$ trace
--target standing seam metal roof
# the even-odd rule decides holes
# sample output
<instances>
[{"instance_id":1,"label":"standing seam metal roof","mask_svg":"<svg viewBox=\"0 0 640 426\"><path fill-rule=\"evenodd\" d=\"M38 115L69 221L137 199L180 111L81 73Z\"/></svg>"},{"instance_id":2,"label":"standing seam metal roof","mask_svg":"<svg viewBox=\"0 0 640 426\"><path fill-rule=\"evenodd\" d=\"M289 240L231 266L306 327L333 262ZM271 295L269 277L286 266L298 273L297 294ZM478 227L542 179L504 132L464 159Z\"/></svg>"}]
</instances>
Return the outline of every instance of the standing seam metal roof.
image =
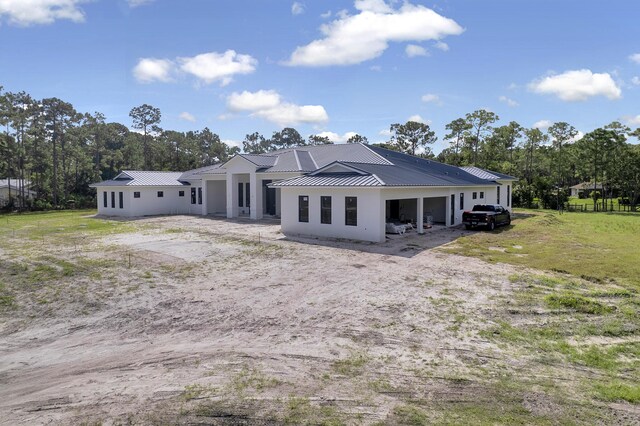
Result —
<instances>
[{"instance_id":1,"label":"standing seam metal roof","mask_svg":"<svg viewBox=\"0 0 640 426\"><path fill-rule=\"evenodd\" d=\"M114 179L92 184L91 187L114 186L182 186L189 185L179 181L179 180L183 173L179 172L144 171L143 171L124 171L117 175Z\"/></svg>"}]
</instances>

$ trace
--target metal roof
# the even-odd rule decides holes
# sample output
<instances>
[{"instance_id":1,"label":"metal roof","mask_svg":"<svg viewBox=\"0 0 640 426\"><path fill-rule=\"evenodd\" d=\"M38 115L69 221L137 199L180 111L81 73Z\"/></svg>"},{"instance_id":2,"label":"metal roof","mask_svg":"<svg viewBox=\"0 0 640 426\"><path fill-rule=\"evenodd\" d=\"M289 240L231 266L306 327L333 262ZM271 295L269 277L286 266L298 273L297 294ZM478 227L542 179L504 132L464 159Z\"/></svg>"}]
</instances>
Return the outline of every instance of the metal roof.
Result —
<instances>
[{"instance_id":1,"label":"metal roof","mask_svg":"<svg viewBox=\"0 0 640 426\"><path fill-rule=\"evenodd\" d=\"M465 166L459 168L481 179L490 180L504 179L511 180L518 180L515 177L493 171L487 170L472 166Z\"/></svg>"},{"instance_id":2,"label":"metal roof","mask_svg":"<svg viewBox=\"0 0 640 426\"><path fill-rule=\"evenodd\" d=\"M0 179L0 188L5 188L9 186L10 185L12 190L13 189L17 189L21 187L27 188L31 186L31 182L30 181L25 179L24 181L20 179L12 178L8 178L6 179Z\"/></svg>"},{"instance_id":3,"label":"metal roof","mask_svg":"<svg viewBox=\"0 0 640 426\"><path fill-rule=\"evenodd\" d=\"M359 187L379 187L384 184L374 175L368 174L364 175L357 173L324 173L317 175L305 175L284 180L273 184L274 187L280 187L297 186L295 187L306 186Z\"/></svg>"},{"instance_id":4,"label":"metal roof","mask_svg":"<svg viewBox=\"0 0 640 426\"><path fill-rule=\"evenodd\" d=\"M255 164L260 167L271 167L275 165L279 157L269 154L236 154L239 156Z\"/></svg>"},{"instance_id":5,"label":"metal roof","mask_svg":"<svg viewBox=\"0 0 640 426\"><path fill-rule=\"evenodd\" d=\"M182 186L187 185L179 180L183 173L179 172L147 171L124 171L117 175L114 179L92 184L90 187L119 186Z\"/></svg>"}]
</instances>

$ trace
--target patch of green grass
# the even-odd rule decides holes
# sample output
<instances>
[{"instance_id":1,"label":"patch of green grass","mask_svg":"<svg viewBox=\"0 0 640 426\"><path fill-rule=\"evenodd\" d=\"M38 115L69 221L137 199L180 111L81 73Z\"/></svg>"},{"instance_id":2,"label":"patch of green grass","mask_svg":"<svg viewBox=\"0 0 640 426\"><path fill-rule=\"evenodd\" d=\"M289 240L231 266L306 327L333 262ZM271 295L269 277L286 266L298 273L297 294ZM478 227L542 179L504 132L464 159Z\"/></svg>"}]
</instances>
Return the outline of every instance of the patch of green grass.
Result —
<instances>
[{"instance_id":1,"label":"patch of green grass","mask_svg":"<svg viewBox=\"0 0 640 426\"><path fill-rule=\"evenodd\" d=\"M9 292L4 283L0 282L0 308L8 308L14 306L15 302L15 297Z\"/></svg>"},{"instance_id":2,"label":"patch of green grass","mask_svg":"<svg viewBox=\"0 0 640 426\"><path fill-rule=\"evenodd\" d=\"M560 294L551 294L546 296L545 300L548 306L555 309L571 309L577 312L589 314L602 314L610 312L614 309L594 300L584 297L569 293L562 293Z\"/></svg>"},{"instance_id":3,"label":"patch of green grass","mask_svg":"<svg viewBox=\"0 0 640 426\"><path fill-rule=\"evenodd\" d=\"M245 367L232 378L230 384L231 389L240 395L249 389L253 389L256 391L261 392L269 388L277 387L281 382L275 378L269 377L262 372L255 368L251 369Z\"/></svg>"},{"instance_id":4,"label":"patch of green grass","mask_svg":"<svg viewBox=\"0 0 640 426\"><path fill-rule=\"evenodd\" d=\"M397 424L402 425L413 426L417 426L426 425L430 424L429 418L426 413L422 410L416 407L409 405L404 405L400 406L396 406L393 411Z\"/></svg>"},{"instance_id":5,"label":"patch of green grass","mask_svg":"<svg viewBox=\"0 0 640 426\"><path fill-rule=\"evenodd\" d=\"M640 288L640 244L632 244L632 236L640 234L640 221L638 215L611 213L569 213L561 214L518 209L512 226L499 228L493 232L479 232L459 238L455 244L441 249L448 252L481 258L488 261L513 264L551 271L564 271L577 277L583 276L604 282L612 278L633 284L635 288ZM518 245L523 249L501 251L489 250L489 247L512 247Z\"/></svg>"},{"instance_id":6,"label":"patch of green grass","mask_svg":"<svg viewBox=\"0 0 640 426\"><path fill-rule=\"evenodd\" d=\"M353 353L347 358L335 361L332 365L333 368L336 373L346 376L356 376L362 374L364 365L370 360L365 354L359 353Z\"/></svg>"},{"instance_id":7,"label":"patch of green grass","mask_svg":"<svg viewBox=\"0 0 640 426\"><path fill-rule=\"evenodd\" d=\"M607 383L597 384L594 386L597 397L606 401L626 401L635 404L640 404L640 385L637 383L627 383L620 380L614 380Z\"/></svg>"},{"instance_id":8,"label":"patch of green grass","mask_svg":"<svg viewBox=\"0 0 640 426\"><path fill-rule=\"evenodd\" d=\"M215 395L217 393L217 389L215 387L198 384L186 385L182 394L182 398L187 401L195 399L207 397Z\"/></svg>"},{"instance_id":9,"label":"patch of green grass","mask_svg":"<svg viewBox=\"0 0 640 426\"><path fill-rule=\"evenodd\" d=\"M333 426L344 425L345 423L341 415L335 407L329 406L319 406L312 404L308 398L291 396L287 401L282 420L285 424L298 425L316 425Z\"/></svg>"}]
</instances>

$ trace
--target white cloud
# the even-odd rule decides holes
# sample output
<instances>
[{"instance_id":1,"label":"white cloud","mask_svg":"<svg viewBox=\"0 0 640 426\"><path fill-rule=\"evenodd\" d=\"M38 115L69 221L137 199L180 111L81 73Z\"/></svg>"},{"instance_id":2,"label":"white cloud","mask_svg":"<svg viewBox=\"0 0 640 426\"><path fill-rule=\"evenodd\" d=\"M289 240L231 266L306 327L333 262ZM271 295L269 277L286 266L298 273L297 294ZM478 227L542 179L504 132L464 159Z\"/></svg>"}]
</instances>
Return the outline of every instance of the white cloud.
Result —
<instances>
[{"instance_id":1,"label":"white cloud","mask_svg":"<svg viewBox=\"0 0 640 426\"><path fill-rule=\"evenodd\" d=\"M191 122L195 122L196 120L195 116L188 112L181 112L179 116L180 119Z\"/></svg>"},{"instance_id":2,"label":"white cloud","mask_svg":"<svg viewBox=\"0 0 640 426\"><path fill-rule=\"evenodd\" d=\"M519 86L515 83L511 82L513 83L510 83L507 87L508 90L514 90L519 88Z\"/></svg>"},{"instance_id":3,"label":"white cloud","mask_svg":"<svg viewBox=\"0 0 640 426\"><path fill-rule=\"evenodd\" d=\"M428 56L428 54L427 50L423 47L418 45L410 44L406 46L405 51L407 56L411 58L411 57L422 56Z\"/></svg>"},{"instance_id":4,"label":"white cloud","mask_svg":"<svg viewBox=\"0 0 640 426\"><path fill-rule=\"evenodd\" d=\"M421 97L421 99L422 101L426 103L440 103L440 99L438 95L429 93L425 94Z\"/></svg>"},{"instance_id":5,"label":"white cloud","mask_svg":"<svg viewBox=\"0 0 640 426\"><path fill-rule=\"evenodd\" d=\"M631 80L632 84L636 85L640 85L640 77L636 76L634 76Z\"/></svg>"},{"instance_id":6,"label":"white cloud","mask_svg":"<svg viewBox=\"0 0 640 426\"><path fill-rule=\"evenodd\" d=\"M167 82L171 81L175 66L173 62L165 59L141 58L133 70L133 74L136 79L137 80L142 83L151 83L155 81L163 82Z\"/></svg>"},{"instance_id":7,"label":"white cloud","mask_svg":"<svg viewBox=\"0 0 640 426\"><path fill-rule=\"evenodd\" d=\"M375 71L378 72L382 71L382 67L379 65L374 65L369 68L371 71Z\"/></svg>"},{"instance_id":8,"label":"white cloud","mask_svg":"<svg viewBox=\"0 0 640 426\"><path fill-rule=\"evenodd\" d=\"M127 0L128 3L131 8L135 8L141 6L149 4L154 2L156 0Z\"/></svg>"},{"instance_id":9,"label":"white cloud","mask_svg":"<svg viewBox=\"0 0 640 426\"><path fill-rule=\"evenodd\" d=\"M434 47L440 50L445 51L449 51L450 48L449 48L448 44L442 41L437 41L434 45Z\"/></svg>"},{"instance_id":10,"label":"white cloud","mask_svg":"<svg viewBox=\"0 0 640 426\"><path fill-rule=\"evenodd\" d=\"M505 96L500 96L499 99L499 101L505 103L510 107L515 107L519 105L520 104L516 101Z\"/></svg>"},{"instance_id":11,"label":"white cloud","mask_svg":"<svg viewBox=\"0 0 640 426\"><path fill-rule=\"evenodd\" d=\"M572 143L576 142L584 137L584 133L581 131L577 131L577 134L567 142Z\"/></svg>"},{"instance_id":12,"label":"white cloud","mask_svg":"<svg viewBox=\"0 0 640 426\"><path fill-rule=\"evenodd\" d=\"M354 4L355 9L362 11L368 11L376 13L393 13L393 9L383 0L356 0Z\"/></svg>"},{"instance_id":13,"label":"white cloud","mask_svg":"<svg viewBox=\"0 0 640 426\"><path fill-rule=\"evenodd\" d=\"M447 35L459 35L465 30L453 20L442 16L432 10L420 5L414 5L406 2L396 11L383 0L356 0L355 7L360 13L351 16L346 13L339 14L337 19L319 27L324 37L313 41L307 45L297 47L285 64L293 66L323 66L356 64L379 57L387 49L390 42L404 42L432 40L439 40Z\"/></svg>"},{"instance_id":14,"label":"white cloud","mask_svg":"<svg viewBox=\"0 0 640 426\"><path fill-rule=\"evenodd\" d=\"M389 130L391 129L384 129L379 132L380 137L381 136L390 137L392 134L393 133Z\"/></svg>"},{"instance_id":15,"label":"white cloud","mask_svg":"<svg viewBox=\"0 0 640 426\"><path fill-rule=\"evenodd\" d=\"M331 9L326 12L321 14L320 17L324 19L326 19L330 17L331 17L332 13Z\"/></svg>"},{"instance_id":16,"label":"white cloud","mask_svg":"<svg viewBox=\"0 0 640 426\"><path fill-rule=\"evenodd\" d=\"M561 74L548 76L534 81L529 84L529 89L536 93L545 94L552 94L564 101L584 101L591 97L598 96L604 96L612 100L621 98L621 90L608 73L594 73L587 69L567 71Z\"/></svg>"},{"instance_id":17,"label":"white cloud","mask_svg":"<svg viewBox=\"0 0 640 426\"><path fill-rule=\"evenodd\" d=\"M408 118L407 121L412 121L428 125L429 125L433 122L431 120L427 120L421 117L420 115L416 114L417 115L413 115Z\"/></svg>"},{"instance_id":18,"label":"white cloud","mask_svg":"<svg viewBox=\"0 0 640 426\"><path fill-rule=\"evenodd\" d=\"M256 92L243 91L242 93L232 93L227 99L227 105L230 110L235 111L253 111L274 108L281 104L281 97L275 90L260 90Z\"/></svg>"},{"instance_id":19,"label":"white cloud","mask_svg":"<svg viewBox=\"0 0 640 426\"><path fill-rule=\"evenodd\" d=\"M0 0L0 18L6 17L9 23L22 26L26 26L40 24L50 24L57 20L65 19L75 22L83 22L85 17L83 12L78 5L88 2L88 0Z\"/></svg>"},{"instance_id":20,"label":"white cloud","mask_svg":"<svg viewBox=\"0 0 640 426\"><path fill-rule=\"evenodd\" d=\"M629 58L632 62L634 62L638 64L640 64L640 53L637 53L630 55Z\"/></svg>"},{"instance_id":21,"label":"white cloud","mask_svg":"<svg viewBox=\"0 0 640 426\"><path fill-rule=\"evenodd\" d=\"M636 115L635 117L633 116L627 116L623 117L629 126L640 126L640 115Z\"/></svg>"},{"instance_id":22,"label":"white cloud","mask_svg":"<svg viewBox=\"0 0 640 426\"><path fill-rule=\"evenodd\" d=\"M195 76L207 84L219 81L221 86L225 86L231 82L235 74L249 74L255 71L258 61L249 55L239 54L232 50L228 50L222 54L215 52L200 54L193 57L182 57L177 59L181 65L181 70Z\"/></svg>"},{"instance_id":23,"label":"white cloud","mask_svg":"<svg viewBox=\"0 0 640 426\"><path fill-rule=\"evenodd\" d=\"M243 147L242 141L238 141L229 139L223 139L222 142L229 146L241 148Z\"/></svg>"},{"instance_id":24,"label":"white cloud","mask_svg":"<svg viewBox=\"0 0 640 426\"><path fill-rule=\"evenodd\" d=\"M543 131L547 130L553 123L549 120L539 120L533 124L533 128L535 128L539 129Z\"/></svg>"},{"instance_id":25,"label":"white cloud","mask_svg":"<svg viewBox=\"0 0 640 426\"><path fill-rule=\"evenodd\" d=\"M357 134L356 132L347 132L342 135L339 134L334 132L326 131L324 131L315 135L322 137L327 137L331 142L336 143L345 143L348 139Z\"/></svg>"},{"instance_id":26,"label":"white cloud","mask_svg":"<svg viewBox=\"0 0 640 426\"><path fill-rule=\"evenodd\" d=\"M281 97L275 90L261 90L257 92L250 92L246 91L239 93L234 92L227 99L227 106L231 111L238 112L249 112L251 116L257 116L282 126L293 125L301 123L322 123L328 121L329 118L323 106L319 105L298 105L291 103L282 101Z\"/></svg>"},{"instance_id":27,"label":"white cloud","mask_svg":"<svg viewBox=\"0 0 640 426\"><path fill-rule=\"evenodd\" d=\"M304 6L302 3L298 2L294 2L291 7L291 13L294 15L299 15L303 13L304 13Z\"/></svg>"}]
</instances>

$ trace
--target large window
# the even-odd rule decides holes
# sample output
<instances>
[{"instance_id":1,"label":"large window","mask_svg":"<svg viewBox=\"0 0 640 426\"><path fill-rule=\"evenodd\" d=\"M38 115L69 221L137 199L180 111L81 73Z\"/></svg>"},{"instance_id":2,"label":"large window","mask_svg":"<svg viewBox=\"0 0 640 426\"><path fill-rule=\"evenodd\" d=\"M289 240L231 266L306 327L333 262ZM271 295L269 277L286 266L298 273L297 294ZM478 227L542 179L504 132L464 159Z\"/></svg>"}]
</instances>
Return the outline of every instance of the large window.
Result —
<instances>
[{"instance_id":1,"label":"large window","mask_svg":"<svg viewBox=\"0 0 640 426\"><path fill-rule=\"evenodd\" d=\"M108 206L108 196L107 191L104 191L103 194L103 204L104 208L107 208Z\"/></svg>"},{"instance_id":2,"label":"large window","mask_svg":"<svg viewBox=\"0 0 640 426\"><path fill-rule=\"evenodd\" d=\"M357 197L345 197L345 225L350 226L357 226Z\"/></svg>"},{"instance_id":3,"label":"large window","mask_svg":"<svg viewBox=\"0 0 640 426\"><path fill-rule=\"evenodd\" d=\"M484 199L484 193L482 190L479 195L480 199Z\"/></svg>"},{"instance_id":4,"label":"large window","mask_svg":"<svg viewBox=\"0 0 640 426\"><path fill-rule=\"evenodd\" d=\"M238 207L244 207L243 200L244 202L244 183L240 182L238 184Z\"/></svg>"},{"instance_id":5,"label":"large window","mask_svg":"<svg viewBox=\"0 0 640 426\"><path fill-rule=\"evenodd\" d=\"M307 196L299 196L299 222L309 222L309 197Z\"/></svg>"},{"instance_id":6,"label":"large window","mask_svg":"<svg viewBox=\"0 0 640 426\"><path fill-rule=\"evenodd\" d=\"M477 192L473 192L472 195L472 199L475 200L477 199Z\"/></svg>"},{"instance_id":7,"label":"large window","mask_svg":"<svg viewBox=\"0 0 640 426\"><path fill-rule=\"evenodd\" d=\"M510 205L510 185L507 185L507 192L506 197L507 207L511 206Z\"/></svg>"},{"instance_id":8,"label":"large window","mask_svg":"<svg viewBox=\"0 0 640 426\"><path fill-rule=\"evenodd\" d=\"M460 193L460 210L464 210L464 193Z\"/></svg>"},{"instance_id":9,"label":"large window","mask_svg":"<svg viewBox=\"0 0 640 426\"><path fill-rule=\"evenodd\" d=\"M496 200L497 198L496 204L500 204L500 188L498 185L497 190L497 196Z\"/></svg>"},{"instance_id":10,"label":"large window","mask_svg":"<svg viewBox=\"0 0 640 426\"><path fill-rule=\"evenodd\" d=\"M191 205L196 204L196 188L191 188Z\"/></svg>"},{"instance_id":11,"label":"large window","mask_svg":"<svg viewBox=\"0 0 640 426\"><path fill-rule=\"evenodd\" d=\"M124 204L123 192L119 192L119 208L122 209Z\"/></svg>"},{"instance_id":12,"label":"large window","mask_svg":"<svg viewBox=\"0 0 640 426\"><path fill-rule=\"evenodd\" d=\"M332 200L331 196L321 196L321 224L332 224Z\"/></svg>"},{"instance_id":13,"label":"large window","mask_svg":"<svg viewBox=\"0 0 640 426\"><path fill-rule=\"evenodd\" d=\"M200 187L197 188L198 200L198 204L201 205L202 203L202 188Z\"/></svg>"},{"instance_id":14,"label":"large window","mask_svg":"<svg viewBox=\"0 0 640 426\"><path fill-rule=\"evenodd\" d=\"M112 191L111 194L111 208L115 208L115 192Z\"/></svg>"},{"instance_id":15,"label":"large window","mask_svg":"<svg viewBox=\"0 0 640 426\"><path fill-rule=\"evenodd\" d=\"M245 200L245 205L248 209L250 206L250 183L246 183Z\"/></svg>"}]
</instances>

